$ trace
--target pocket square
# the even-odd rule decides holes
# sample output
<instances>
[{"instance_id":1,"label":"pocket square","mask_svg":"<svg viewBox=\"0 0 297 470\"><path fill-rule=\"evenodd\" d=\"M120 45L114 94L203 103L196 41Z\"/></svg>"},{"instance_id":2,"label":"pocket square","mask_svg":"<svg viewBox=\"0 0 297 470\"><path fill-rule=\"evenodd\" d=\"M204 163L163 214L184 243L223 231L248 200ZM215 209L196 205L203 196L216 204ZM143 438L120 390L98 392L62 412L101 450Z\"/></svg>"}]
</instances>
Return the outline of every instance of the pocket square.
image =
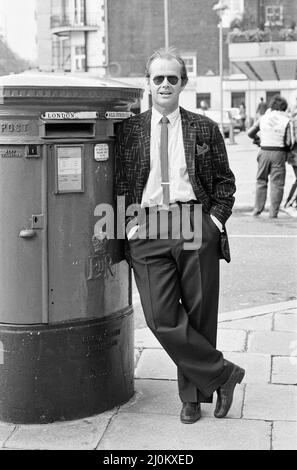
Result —
<instances>
[{"instance_id":1,"label":"pocket square","mask_svg":"<svg viewBox=\"0 0 297 470\"><path fill-rule=\"evenodd\" d=\"M202 146L201 146L197 144L197 154L200 155L204 154L205 153L209 150L209 146L205 143L204 142Z\"/></svg>"}]
</instances>

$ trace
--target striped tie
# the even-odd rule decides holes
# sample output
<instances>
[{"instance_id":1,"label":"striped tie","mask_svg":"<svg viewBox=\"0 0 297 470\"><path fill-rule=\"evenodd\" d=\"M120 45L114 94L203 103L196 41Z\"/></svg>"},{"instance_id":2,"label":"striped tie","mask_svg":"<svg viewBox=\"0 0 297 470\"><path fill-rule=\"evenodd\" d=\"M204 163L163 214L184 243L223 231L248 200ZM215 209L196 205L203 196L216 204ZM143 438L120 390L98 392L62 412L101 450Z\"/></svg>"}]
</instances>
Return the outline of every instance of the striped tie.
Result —
<instances>
[{"instance_id":1,"label":"striped tie","mask_svg":"<svg viewBox=\"0 0 297 470\"><path fill-rule=\"evenodd\" d=\"M169 121L167 117L163 116L161 120L161 183L163 191L163 204L169 207L170 197L169 179L168 162L168 125Z\"/></svg>"}]
</instances>

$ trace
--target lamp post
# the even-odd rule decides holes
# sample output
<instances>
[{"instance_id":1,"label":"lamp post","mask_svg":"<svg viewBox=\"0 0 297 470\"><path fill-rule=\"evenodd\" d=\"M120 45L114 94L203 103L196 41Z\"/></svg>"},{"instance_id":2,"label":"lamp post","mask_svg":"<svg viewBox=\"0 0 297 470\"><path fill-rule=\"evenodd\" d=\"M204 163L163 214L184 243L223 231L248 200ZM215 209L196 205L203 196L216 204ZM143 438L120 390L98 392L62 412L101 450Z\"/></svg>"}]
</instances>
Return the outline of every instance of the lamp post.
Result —
<instances>
[{"instance_id":1,"label":"lamp post","mask_svg":"<svg viewBox=\"0 0 297 470\"><path fill-rule=\"evenodd\" d=\"M165 40L165 48L168 48L169 46L169 30L168 13L168 0L164 0L164 22Z\"/></svg>"},{"instance_id":2,"label":"lamp post","mask_svg":"<svg viewBox=\"0 0 297 470\"><path fill-rule=\"evenodd\" d=\"M224 135L223 130L223 32L222 19L224 10L228 8L228 7L224 2L223 0L219 0L217 4L213 6L213 10L217 12L219 16L219 65L220 87L220 126L222 134Z\"/></svg>"}]
</instances>

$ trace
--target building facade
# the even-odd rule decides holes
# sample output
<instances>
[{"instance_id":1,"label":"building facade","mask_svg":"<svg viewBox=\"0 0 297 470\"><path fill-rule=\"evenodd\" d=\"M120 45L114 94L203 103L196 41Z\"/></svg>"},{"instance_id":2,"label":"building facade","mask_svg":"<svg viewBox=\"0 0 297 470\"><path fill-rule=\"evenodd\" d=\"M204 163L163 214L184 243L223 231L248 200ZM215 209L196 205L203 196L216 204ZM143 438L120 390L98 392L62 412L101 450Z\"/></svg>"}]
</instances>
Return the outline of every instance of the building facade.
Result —
<instances>
[{"instance_id":1,"label":"building facade","mask_svg":"<svg viewBox=\"0 0 297 470\"><path fill-rule=\"evenodd\" d=\"M36 9L38 46L38 66L41 71L46 72L88 72L92 74L102 74L105 69L106 57L105 55L106 51L105 39L106 35L105 26L105 0L37 0Z\"/></svg>"},{"instance_id":2,"label":"building facade","mask_svg":"<svg viewBox=\"0 0 297 470\"><path fill-rule=\"evenodd\" d=\"M294 100L297 87L296 65L297 57L297 44L295 20L297 21L297 2L290 0L168 0L168 30L169 44L176 46L187 64L190 81L181 96L181 104L188 109L196 110L203 99L213 109L219 109L221 104L220 86L223 81L223 108L238 107L241 102L245 103L248 116L254 118L257 105L262 96L267 102L274 93L280 92L290 101ZM39 49L39 68L43 70L83 71L100 75L104 74L145 87L144 74L145 62L152 52L165 44L165 2L153 0L37 0L38 43ZM220 18L214 8L218 1L227 7L223 12L222 24L223 74L219 73ZM150 96L145 92L142 104L142 111L150 105Z\"/></svg>"}]
</instances>

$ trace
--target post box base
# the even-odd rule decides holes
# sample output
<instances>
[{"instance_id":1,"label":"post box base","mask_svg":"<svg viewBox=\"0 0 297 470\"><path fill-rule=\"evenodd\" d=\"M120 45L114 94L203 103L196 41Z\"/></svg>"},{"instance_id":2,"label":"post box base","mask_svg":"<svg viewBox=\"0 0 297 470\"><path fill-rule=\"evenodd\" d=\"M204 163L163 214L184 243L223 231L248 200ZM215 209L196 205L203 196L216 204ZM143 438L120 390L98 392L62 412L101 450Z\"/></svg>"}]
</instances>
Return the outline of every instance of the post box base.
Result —
<instances>
[{"instance_id":1,"label":"post box base","mask_svg":"<svg viewBox=\"0 0 297 470\"><path fill-rule=\"evenodd\" d=\"M17 424L39 424L57 421L79 419L106 411L129 400L134 392L134 354L133 309L129 307L108 317L50 325L8 325L0 324L0 420Z\"/></svg>"}]
</instances>

